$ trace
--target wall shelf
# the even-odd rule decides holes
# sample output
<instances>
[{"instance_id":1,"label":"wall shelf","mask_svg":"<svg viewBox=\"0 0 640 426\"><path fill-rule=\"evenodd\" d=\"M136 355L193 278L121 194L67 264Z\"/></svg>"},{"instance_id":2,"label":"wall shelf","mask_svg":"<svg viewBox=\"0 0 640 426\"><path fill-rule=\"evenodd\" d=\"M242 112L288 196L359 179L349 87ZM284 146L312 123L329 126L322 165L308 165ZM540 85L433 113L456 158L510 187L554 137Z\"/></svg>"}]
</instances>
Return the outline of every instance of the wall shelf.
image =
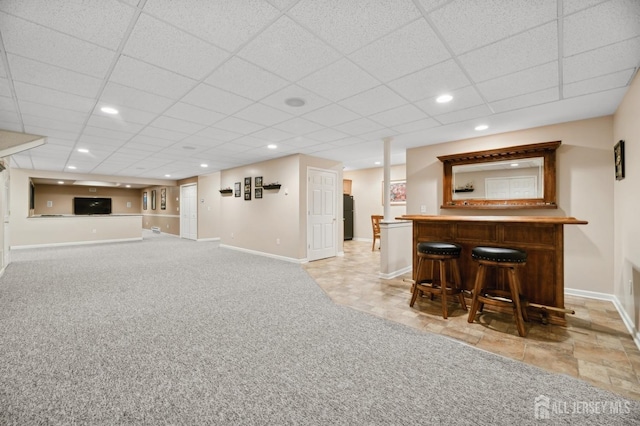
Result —
<instances>
[{"instance_id":1,"label":"wall shelf","mask_svg":"<svg viewBox=\"0 0 640 426\"><path fill-rule=\"evenodd\" d=\"M229 194L233 193L233 190L229 188L225 189L221 189L218 191L222 194Z\"/></svg>"},{"instance_id":2,"label":"wall shelf","mask_svg":"<svg viewBox=\"0 0 640 426\"><path fill-rule=\"evenodd\" d=\"M267 185L263 185L263 188L267 190L279 189L281 188L281 184L265 184Z\"/></svg>"}]
</instances>

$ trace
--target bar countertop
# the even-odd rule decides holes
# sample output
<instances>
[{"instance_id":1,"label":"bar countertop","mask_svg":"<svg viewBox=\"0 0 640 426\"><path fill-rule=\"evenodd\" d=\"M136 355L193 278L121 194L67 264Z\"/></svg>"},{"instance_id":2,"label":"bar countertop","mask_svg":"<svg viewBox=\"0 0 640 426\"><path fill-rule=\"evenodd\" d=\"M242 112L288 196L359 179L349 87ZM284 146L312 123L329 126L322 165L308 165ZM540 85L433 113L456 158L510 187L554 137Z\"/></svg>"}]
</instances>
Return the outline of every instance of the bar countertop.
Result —
<instances>
[{"instance_id":1,"label":"bar countertop","mask_svg":"<svg viewBox=\"0 0 640 426\"><path fill-rule=\"evenodd\" d=\"M588 224L588 221L577 219L573 217L536 216L475 216L453 215L404 215L396 218L399 220L422 221L443 222L491 222L514 223L534 223L557 224Z\"/></svg>"}]
</instances>

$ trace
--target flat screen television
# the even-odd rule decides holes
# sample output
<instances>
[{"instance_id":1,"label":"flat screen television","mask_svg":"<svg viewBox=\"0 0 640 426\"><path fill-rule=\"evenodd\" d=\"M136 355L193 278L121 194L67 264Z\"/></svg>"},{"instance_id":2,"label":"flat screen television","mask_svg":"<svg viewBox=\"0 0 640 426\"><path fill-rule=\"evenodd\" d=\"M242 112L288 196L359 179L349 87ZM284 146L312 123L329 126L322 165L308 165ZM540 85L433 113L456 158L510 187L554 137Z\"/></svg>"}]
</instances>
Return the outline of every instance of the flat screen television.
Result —
<instances>
[{"instance_id":1,"label":"flat screen television","mask_svg":"<svg viewBox=\"0 0 640 426\"><path fill-rule=\"evenodd\" d=\"M111 214L112 210L111 198L98 198L78 197L74 197L74 215L100 215Z\"/></svg>"}]
</instances>

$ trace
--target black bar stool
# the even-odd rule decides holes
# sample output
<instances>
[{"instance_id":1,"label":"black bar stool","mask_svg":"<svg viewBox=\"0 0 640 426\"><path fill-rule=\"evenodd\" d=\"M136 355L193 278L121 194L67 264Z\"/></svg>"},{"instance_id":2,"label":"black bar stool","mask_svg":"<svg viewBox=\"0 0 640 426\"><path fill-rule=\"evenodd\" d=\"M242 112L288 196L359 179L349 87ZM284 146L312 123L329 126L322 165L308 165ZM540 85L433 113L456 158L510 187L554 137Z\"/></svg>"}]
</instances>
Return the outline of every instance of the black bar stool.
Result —
<instances>
[{"instance_id":1,"label":"black bar stool","mask_svg":"<svg viewBox=\"0 0 640 426\"><path fill-rule=\"evenodd\" d=\"M467 310L466 304L462 293L460 272L457 261L463 248L457 244L441 242L422 242L417 244L418 265L416 272L416 282L414 286L410 306L413 307L419 293L421 294L425 292L430 293L432 298L434 294L440 295L442 302L442 312L443 318L448 319L447 302L447 295L457 295L462 307ZM432 279L420 281L426 261L432 261L434 267L436 262L438 262L440 279L437 283L433 278L433 269L432 272ZM446 266L448 263L451 268L454 282L448 287L446 278L447 274Z\"/></svg>"},{"instance_id":2,"label":"black bar stool","mask_svg":"<svg viewBox=\"0 0 640 426\"><path fill-rule=\"evenodd\" d=\"M472 251L472 258L479 262L472 298L472 304L468 319L468 323L473 323L478 310L482 311L484 304L513 308L518 334L523 337L526 335L524 321L528 321L526 310L522 307L526 302L520 292L520 284L516 268L526 265L527 253L518 249L494 247L474 247ZM503 268L507 269L509 291L489 287L483 288L486 271L488 267Z\"/></svg>"}]
</instances>

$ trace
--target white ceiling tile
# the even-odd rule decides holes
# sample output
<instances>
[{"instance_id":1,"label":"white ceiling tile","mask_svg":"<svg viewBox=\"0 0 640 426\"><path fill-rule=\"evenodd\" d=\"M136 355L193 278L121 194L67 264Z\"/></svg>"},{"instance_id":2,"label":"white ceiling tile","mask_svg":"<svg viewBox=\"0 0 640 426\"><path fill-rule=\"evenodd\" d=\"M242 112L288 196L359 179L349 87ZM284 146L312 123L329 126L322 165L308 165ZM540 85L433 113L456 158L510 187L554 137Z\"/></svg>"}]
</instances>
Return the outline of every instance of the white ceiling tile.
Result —
<instances>
[{"instance_id":1,"label":"white ceiling tile","mask_svg":"<svg viewBox=\"0 0 640 426\"><path fill-rule=\"evenodd\" d=\"M7 54L12 73L16 76L15 80L31 84L78 95L90 98L96 97L102 84L102 80L89 76L19 56Z\"/></svg>"},{"instance_id":2,"label":"white ceiling tile","mask_svg":"<svg viewBox=\"0 0 640 426\"><path fill-rule=\"evenodd\" d=\"M204 77L228 57L228 53L181 30L160 21L145 14L141 14L125 46L123 53L141 60L189 77L198 80Z\"/></svg>"},{"instance_id":3,"label":"white ceiling tile","mask_svg":"<svg viewBox=\"0 0 640 426\"><path fill-rule=\"evenodd\" d=\"M12 97L11 88L10 90L9 80L5 78L0 78L0 96L8 97Z\"/></svg>"},{"instance_id":4,"label":"white ceiling tile","mask_svg":"<svg viewBox=\"0 0 640 426\"><path fill-rule=\"evenodd\" d=\"M0 10L16 15L28 20L56 30L98 44L116 51L120 40L126 32L129 22L134 14L134 9L115 1L94 0L72 1L36 1L4 0L0 3Z\"/></svg>"},{"instance_id":5,"label":"white ceiling tile","mask_svg":"<svg viewBox=\"0 0 640 426\"><path fill-rule=\"evenodd\" d=\"M229 115L253 103L248 99L223 90L202 83L197 86L181 99L183 102L221 113Z\"/></svg>"},{"instance_id":6,"label":"white ceiling tile","mask_svg":"<svg viewBox=\"0 0 640 426\"><path fill-rule=\"evenodd\" d=\"M284 10L292 4L296 2L298 0L267 0L269 3L281 10Z\"/></svg>"},{"instance_id":7,"label":"white ceiling tile","mask_svg":"<svg viewBox=\"0 0 640 426\"><path fill-rule=\"evenodd\" d=\"M361 118L349 122L334 126L335 129L350 135L359 135L363 134L368 133L382 129L384 126L367 118Z\"/></svg>"},{"instance_id":8,"label":"white ceiling tile","mask_svg":"<svg viewBox=\"0 0 640 426\"><path fill-rule=\"evenodd\" d=\"M313 35L284 15L242 49L238 55L250 61L291 81L295 81L328 64L338 59L339 54Z\"/></svg>"},{"instance_id":9,"label":"white ceiling tile","mask_svg":"<svg viewBox=\"0 0 640 426\"><path fill-rule=\"evenodd\" d=\"M123 85L139 89L173 99L178 99L190 90L195 84L194 80L172 72L123 55L121 55L111 75L110 80Z\"/></svg>"},{"instance_id":10,"label":"white ceiling tile","mask_svg":"<svg viewBox=\"0 0 640 426\"><path fill-rule=\"evenodd\" d=\"M543 90L493 102L488 105L497 113L515 110L535 105L538 105L559 100L559 91L557 87L547 89Z\"/></svg>"},{"instance_id":11,"label":"white ceiling tile","mask_svg":"<svg viewBox=\"0 0 640 426\"><path fill-rule=\"evenodd\" d=\"M563 0L563 11L564 15L568 15L577 11L588 8L604 1L610 1L608 0Z\"/></svg>"},{"instance_id":12,"label":"white ceiling tile","mask_svg":"<svg viewBox=\"0 0 640 426\"><path fill-rule=\"evenodd\" d=\"M125 121L118 117L110 116L104 116L92 114L87 123L88 126L105 129L128 133L130 137L142 130L144 126L139 124Z\"/></svg>"},{"instance_id":13,"label":"white ceiling tile","mask_svg":"<svg viewBox=\"0 0 640 426\"><path fill-rule=\"evenodd\" d=\"M419 0L419 2L425 10L427 12L429 12L433 9L442 5L446 3L451 0Z\"/></svg>"},{"instance_id":14,"label":"white ceiling tile","mask_svg":"<svg viewBox=\"0 0 640 426\"><path fill-rule=\"evenodd\" d=\"M57 130L70 133L79 134L83 127L83 123L77 123L62 121L55 119L43 117L22 113L22 118L26 126L35 126L47 129Z\"/></svg>"},{"instance_id":15,"label":"white ceiling tile","mask_svg":"<svg viewBox=\"0 0 640 426\"><path fill-rule=\"evenodd\" d=\"M99 116L113 120L120 120L125 122L143 125L148 124L156 118L157 114L150 112L138 110L109 102L105 102L99 101L93 111L93 114ZM118 110L118 114L116 116L106 113L101 110L102 107L114 107Z\"/></svg>"},{"instance_id":16,"label":"white ceiling tile","mask_svg":"<svg viewBox=\"0 0 640 426\"><path fill-rule=\"evenodd\" d=\"M459 57L460 62L475 82L480 82L549 62L558 59L558 51L557 24L553 22L470 52Z\"/></svg>"},{"instance_id":17,"label":"white ceiling tile","mask_svg":"<svg viewBox=\"0 0 640 426\"><path fill-rule=\"evenodd\" d=\"M225 117L225 115L209 110L192 105L181 102L178 102L166 111L165 115L175 118L201 124L208 126L216 122Z\"/></svg>"},{"instance_id":18,"label":"white ceiling tile","mask_svg":"<svg viewBox=\"0 0 640 426\"><path fill-rule=\"evenodd\" d=\"M411 133L428 129L440 126L439 122L432 118L423 119L399 125L393 127L393 129L399 133Z\"/></svg>"},{"instance_id":19,"label":"white ceiling tile","mask_svg":"<svg viewBox=\"0 0 640 426\"><path fill-rule=\"evenodd\" d=\"M0 128L6 130L18 132L22 132L23 131L22 124L18 122L13 122L9 120L6 120L1 117L0 118Z\"/></svg>"},{"instance_id":20,"label":"white ceiling tile","mask_svg":"<svg viewBox=\"0 0 640 426\"><path fill-rule=\"evenodd\" d=\"M37 135L62 139L69 140L75 140L79 137L79 133L72 133L54 129L41 127L33 125L29 125L25 124L25 132Z\"/></svg>"},{"instance_id":21,"label":"white ceiling tile","mask_svg":"<svg viewBox=\"0 0 640 426\"><path fill-rule=\"evenodd\" d=\"M262 130L252 133L252 136L259 138L266 141L273 142L280 142L284 140L291 139L294 135L288 132L277 129L272 127L270 128L266 128Z\"/></svg>"},{"instance_id":22,"label":"white ceiling tile","mask_svg":"<svg viewBox=\"0 0 640 426\"><path fill-rule=\"evenodd\" d=\"M74 123L82 125L87 118L87 114L46 105L27 101L20 101L20 109L22 113L66 122Z\"/></svg>"},{"instance_id":23,"label":"white ceiling tile","mask_svg":"<svg viewBox=\"0 0 640 426\"><path fill-rule=\"evenodd\" d=\"M255 123L251 122L235 117L228 117L220 121L215 124L215 128L217 128L231 132L243 134L252 133L261 129L265 126Z\"/></svg>"},{"instance_id":24,"label":"white ceiling tile","mask_svg":"<svg viewBox=\"0 0 640 426\"><path fill-rule=\"evenodd\" d=\"M382 124L387 127L394 127L398 125L427 118L427 115L422 111L413 105L407 104L402 106L395 108L376 114L369 116L370 119Z\"/></svg>"},{"instance_id":25,"label":"white ceiling tile","mask_svg":"<svg viewBox=\"0 0 640 426\"><path fill-rule=\"evenodd\" d=\"M186 146L197 148L195 150L191 150L191 152L198 152L202 148L210 148L218 145L222 142L215 140L199 135L192 135L173 145L173 147L179 146L184 148Z\"/></svg>"},{"instance_id":26,"label":"white ceiling tile","mask_svg":"<svg viewBox=\"0 0 640 426\"><path fill-rule=\"evenodd\" d=\"M313 139L308 138L305 136L298 136L296 137L283 142L283 144L288 151L299 152L302 150L313 146L322 145L323 143Z\"/></svg>"},{"instance_id":27,"label":"white ceiling tile","mask_svg":"<svg viewBox=\"0 0 640 426\"><path fill-rule=\"evenodd\" d=\"M257 103L251 105L244 109L238 112L233 116L266 126L270 126L287 120L293 117L292 115L284 112L279 109L273 108L269 106Z\"/></svg>"},{"instance_id":28,"label":"white ceiling tile","mask_svg":"<svg viewBox=\"0 0 640 426\"><path fill-rule=\"evenodd\" d=\"M360 144L365 141L364 140L364 139L357 137L356 137L350 136L352 137L348 137L328 142L329 145L334 146L340 146L342 147L356 144Z\"/></svg>"},{"instance_id":29,"label":"white ceiling tile","mask_svg":"<svg viewBox=\"0 0 640 426\"><path fill-rule=\"evenodd\" d=\"M555 20L557 16L557 0L486 0L481 2L462 0L455 0L429 14L445 41L453 50L457 54L461 54L477 48L516 34L539 25Z\"/></svg>"},{"instance_id":30,"label":"white ceiling tile","mask_svg":"<svg viewBox=\"0 0 640 426\"><path fill-rule=\"evenodd\" d=\"M565 18L563 27L564 37L564 56L571 56L585 51L623 41L640 35L640 0L612 0L584 10Z\"/></svg>"},{"instance_id":31,"label":"white ceiling tile","mask_svg":"<svg viewBox=\"0 0 640 426\"><path fill-rule=\"evenodd\" d=\"M194 136L200 136L212 140L216 141L227 142L236 139L242 135L240 133L232 132L214 127L208 127L199 132Z\"/></svg>"},{"instance_id":32,"label":"white ceiling tile","mask_svg":"<svg viewBox=\"0 0 640 426\"><path fill-rule=\"evenodd\" d=\"M491 113L490 109L484 105L474 107L445 114L443 114L435 117L435 119L444 124L448 124L458 122L470 120L476 118L482 117L489 116Z\"/></svg>"},{"instance_id":33,"label":"white ceiling tile","mask_svg":"<svg viewBox=\"0 0 640 426\"><path fill-rule=\"evenodd\" d=\"M217 146L210 151L207 151L208 154L218 154L222 155L232 153L245 152L251 148L245 145L235 143L235 142L228 142Z\"/></svg>"},{"instance_id":34,"label":"white ceiling tile","mask_svg":"<svg viewBox=\"0 0 640 426\"><path fill-rule=\"evenodd\" d=\"M558 86L558 72L557 61L539 66L481 83L476 86L478 90L482 93L487 101L491 102L532 92Z\"/></svg>"},{"instance_id":35,"label":"white ceiling tile","mask_svg":"<svg viewBox=\"0 0 640 426\"><path fill-rule=\"evenodd\" d=\"M384 138L397 136L398 132L393 129L387 128L384 128L377 130L358 136L365 140L371 141L375 140L376 141L382 141Z\"/></svg>"},{"instance_id":36,"label":"white ceiling tile","mask_svg":"<svg viewBox=\"0 0 640 426\"><path fill-rule=\"evenodd\" d=\"M86 126L83 132L83 138L86 136L93 136L106 139L119 140L123 142L131 139L131 133L127 132L124 132L91 126Z\"/></svg>"},{"instance_id":37,"label":"white ceiling tile","mask_svg":"<svg viewBox=\"0 0 640 426\"><path fill-rule=\"evenodd\" d=\"M148 0L145 5L144 11L171 23L184 30L230 51L234 50L251 38L264 27L280 13L277 9L262 0L230 1L202 1L190 2L187 8L183 3L170 0Z\"/></svg>"},{"instance_id":38,"label":"white ceiling tile","mask_svg":"<svg viewBox=\"0 0 640 426\"><path fill-rule=\"evenodd\" d=\"M416 101L458 89L469 85L471 83L454 60L449 60L393 81L388 84L394 90L406 98L412 101Z\"/></svg>"},{"instance_id":39,"label":"white ceiling tile","mask_svg":"<svg viewBox=\"0 0 640 426\"><path fill-rule=\"evenodd\" d=\"M438 103L436 100L437 97L432 97L416 103L416 105L428 114L432 116L438 115L462 109L466 109L483 103L483 100L473 86L468 86L464 88L449 92L454 98L448 103Z\"/></svg>"},{"instance_id":40,"label":"white ceiling tile","mask_svg":"<svg viewBox=\"0 0 640 426\"><path fill-rule=\"evenodd\" d=\"M316 34L343 53L349 53L403 25L420 16L419 11L410 0L397 0L390 2L374 0L352 0L348 1L336 0L317 1L313 0L301 0L287 13L296 20L312 30Z\"/></svg>"},{"instance_id":41,"label":"white ceiling tile","mask_svg":"<svg viewBox=\"0 0 640 426\"><path fill-rule=\"evenodd\" d=\"M124 143L124 140L90 135L85 131L78 141L78 145L87 145L91 147L101 147L101 149L114 149L120 146Z\"/></svg>"},{"instance_id":42,"label":"white ceiling tile","mask_svg":"<svg viewBox=\"0 0 640 426\"><path fill-rule=\"evenodd\" d=\"M15 112L16 110L14 101L12 97L2 96L0 96L0 110L6 111Z\"/></svg>"},{"instance_id":43,"label":"white ceiling tile","mask_svg":"<svg viewBox=\"0 0 640 426\"><path fill-rule=\"evenodd\" d=\"M262 103L281 110L292 115L301 115L324 106L330 103L330 101L316 94L309 90L297 85L290 85L259 101ZM293 107L286 104L285 101L290 98L299 98L305 100L305 105L298 107Z\"/></svg>"},{"instance_id":44,"label":"white ceiling tile","mask_svg":"<svg viewBox=\"0 0 640 426\"><path fill-rule=\"evenodd\" d=\"M314 139L318 141L324 142L328 142L333 141L347 137L348 135L342 132L330 128L327 128L305 135L306 138Z\"/></svg>"},{"instance_id":45,"label":"white ceiling tile","mask_svg":"<svg viewBox=\"0 0 640 426\"><path fill-rule=\"evenodd\" d=\"M234 145L235 144L243 145L247 147L258 148L264 148L268 145L268 141L263 140L263 139L252 136L244 136L233 141Z\"/></svg>"},{"instance_id":46,"label":"white ceiling tile","mask_svg":"<svg viewBox=\"0 0 640 426\"><path fill-rule=\"evenodd\" d=\"M359 118L358 115L336 104L332 104L306 114L304 118L329 127Z\"/></svg>"},{"instance_id":47,"label":"white ceiling tile","mask_svg":"<svg viewBox=\"0 0 640 426\"><path fill-rule=\"evenodd\" d=\"M563 90L563 96L567 98L603 91L626 86L629 82L635 71L635 68L626 70L606 75L590 79L564 85Z\"/></svg>"},{"instance_id":48,"label":"white ceiling tile","mask_svg":"<svg viewBox=\"0 0 640 426\"><path fill-rule=\"evenodd\" d=\"M79 96L29 84L18 82L14 83L17 96L19 101L28 101L56 107L64 108L80 112L89 113L93 108L95 101L89 98Z\"/></svg>"},{"instance_id":49,"label":"white ceiling tile","mask_svg":"<svg viewBox=\"0 0 640 426\"><path fill-rule=\"evenodd\" d=\"M640 53L640 36L632 39L586 52L563 59L564 66L563 67L564 83L570 83L612 73L634 67L639 65L638 51Z\"/></svg>"},{"instance_id":50,"label":"white ceiling tile","mask_svg":"<svg viewBox=\"0 0 640 426\"><path fill-rule=\"evenodd\" d=\"M355 112L364 116L369 115L403 105L407 102L385 86L379 86L341 101L341 105Z\"/></svg>"},{"instance_id":51,"label":"white ceiling tile","mask_svg":"<svg viewBox=\"0 0 640 426\"><path fill-rule=\"evenodd\" d=\"M268 71L251 63L237 57L234 57L217 68L204 82L211 85L253 100L258 100L280 89L288 84L287 81Z\"/></svg>"},{"instance_id":52,"label":"white ceiling tile","mask_svg":"<svg viewBox=\"0 0 640 426\"><path fill-rule=\"evenodd\" d=\"M150 123L151 126L163 129L169 130L173 130L184 133L189 134L193 134L198 132L206 127L205 125L195 123L171 117L165 116L161 116Z\"/></svg>"},{"instance_id":53,"label":"white ceiling tile","mask_svg":"<svg viewBox=\"0 0 640 426\"><path fill-rule=\"evenodd\" d=\"M274 126L274 128L297 135L302 135L310 133L318 130L322 128L322 126L316 123L302 118L297 117L278 124Z\"/></svg>"},{"instance_id":54,"label":"white ceiling tile","mask_svg":"<svg viewBox=\"0 0 640 426\"><path fill-rule=\"evenodd\" d=\"M11 123L14 125L18 125L18 129L20 129L22 125L22 121L16 111L0 111L0 120L4 123ZM9 130L4 127L0 127L0 129L4 129Z\"/></svg>"},{"instance_id":55,"label":"white ceiling tile","mask_svg":"<svg viewBox=\"0 0 640 426\"><path fill-rule=\"evenodd\" d=\"M112 82L108 82L100 98L102 102L121 108L125 106L139 110L160 113L169 107L175 101L169 98L161 96Z\"/></svg>"},{"instance_id":56,"label":"white ceiling tile","mask_svg":"<svg viewBox=\"0 0 640 426\"><path fill-rule=\"evenodd\" d=\"M420 19L366 46L349 56L352 60L371 72L374 76L384 82L398 78L434 64L441 62L451 57L448 51L431 28L424 19Z\"/></svg>"},{"instance_id":57,"label":"white ceiling tile","mask_svg":"<svg viewBox=\"0 0 640 426\"><path fill-rule=\"evenodd\" d=\"M322 96L334 101L340 100L364 91L379 85L377 80L347 59L341 59L326 67L321 69L299 81L298 84Z\"/></svg>"},{"instance_id":58,"label":"white ceiling tile","mask_svg":"<svg viewBox=\"0 0 640 426\"><path fill-rule=\"evenodd\" d=\"M14 53L64 68L69 69L103 79L115 55L114 51L75 38L0 12L0 27L2 31L4 45L8 53Z\"/></svg>"},{"instance_id":59,"label":"white ceiling tile","mask_svg":"<svg viewBox=\"0 0 640 426\"><path fill-rule=\"evenodd\" d=\"M173 131L159 128L151 126L147 126L138 134L141 136L146 136L173 141L180 141L190 135L182 132Z\"/></svg>"},{"instance_id":60,"label":"white ceiling tile","mask_svg":"<svg viewBox=\"0 0 640 426\"><path fill-rule=\"evenodd\" d=\"M12 168L31 169L32 165L31 159L27 152L21 154L15 154L11 156L10 155L11 165Z\"/></svg>"},{"instance_id":61,"label":"white ceiling tile","mask_svg":"<svg viewBox=\"0 0 640 426\"><path fill-rule=\"evenodd\" d=\"M155 136L139 134L130 139L129 143L144 144L158 147L159 148L165 148L173 145L177 142L174 140L163 138L159 138Z\"/></svg>"}]
</instances>

